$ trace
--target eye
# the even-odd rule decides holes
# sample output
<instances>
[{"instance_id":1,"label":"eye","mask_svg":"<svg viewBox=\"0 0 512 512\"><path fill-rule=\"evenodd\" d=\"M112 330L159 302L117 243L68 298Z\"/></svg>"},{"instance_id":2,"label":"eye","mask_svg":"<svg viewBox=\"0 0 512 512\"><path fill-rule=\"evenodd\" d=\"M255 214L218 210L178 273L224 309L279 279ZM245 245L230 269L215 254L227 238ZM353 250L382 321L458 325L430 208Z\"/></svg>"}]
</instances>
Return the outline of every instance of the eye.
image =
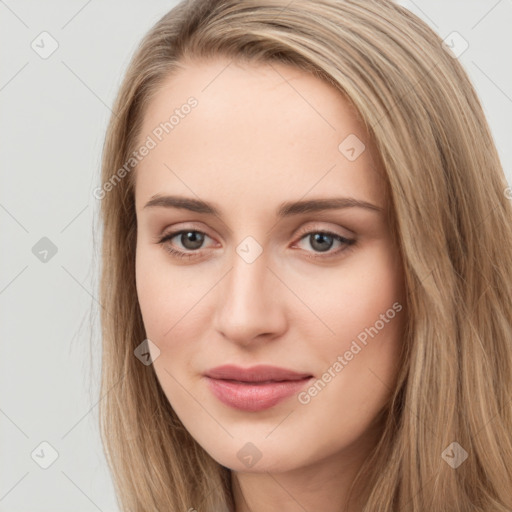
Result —
<instances>
[{"instance_id":1,"label":"eye","mask_svg":"<svg viewBox=\"0 0 512 512\"><path fill-rule=\"evenodd\" d=\"M210 238L206 233L196 230L188 229L168 233L157 241L174 257L187 259L199 257L198 251L203 244L206 238ZM300 241L304 240L309 238L309 244L317 254L313 255L306 255L306 258L315 259L324 259L333 257L349 249L355 244L356 240L346 238L333 232L322 230L312 230L302 234ZM186 250L181 250L174 248L170 242L177 237L182 246ZM329 251L335 242L339 242L340 246L336 251ZM328 253L327 257L320 253Z\"/></svg>"},{"instance_id":2,"label":"eye","mask_svg":"<svg viewBox=\"0 0 512 512\"><path fill-rule=\"evenodd\" d=\"M160 244L172 255L179 258L193 258L198 256L198 254L194 252L187 252L173 248L171 244L169 243L173 238L178 237L178 239L184 248L189 251L196 251L200 248L206 238L204 237L211 238L203 232L196 230L189 229L187 230L181 230L164 235L158 242Z\"/></svg>"},{"instance_id":3,"label":"eye","mask_svg":"<svg viewBox=\"0 0 512 512\"><path fill-rule=\"evenodd\" d=\"M306 255L307 258L314 259L331 258L351 248L355 244L356 240L354 239L349 239L335 233L329 231L319 230L313 230L305 233L300 239L300 241L304 240L308 240L308 245L314 249L317 254L313 255ZM329 252L333 245L336 241L341 245L337 250ZM327 257L317 253L328 253Z\"/></svg>"}]
</instances>

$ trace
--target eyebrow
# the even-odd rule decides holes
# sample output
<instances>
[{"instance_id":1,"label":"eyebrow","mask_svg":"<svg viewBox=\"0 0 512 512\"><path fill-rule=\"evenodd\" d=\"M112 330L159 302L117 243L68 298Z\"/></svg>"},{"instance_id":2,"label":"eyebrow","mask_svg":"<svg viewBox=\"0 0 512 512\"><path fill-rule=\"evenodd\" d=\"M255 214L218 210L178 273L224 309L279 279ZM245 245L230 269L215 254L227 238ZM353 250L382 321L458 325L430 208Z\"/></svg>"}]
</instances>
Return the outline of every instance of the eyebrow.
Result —
<instances>
[{"instance_id":1,"label":"eyebrow","mask_svg":"<svg viewBox=\"0 0 512 512\"><path fill-rule=\"evenodd\" d=\"M282 218L302 214L322 211L326 210L352 208L356 207L365 209L376 212L382 212L383 208L366 201L348 197L338 197L334 198L328 198L285 202L280 205L277 211L277 217ZM144 208L159 207L184 209L198 213L215 215L221 218L222 214L220 209L212 204L202 200L178 196L162 195L156 194L145 204Z\"/></svg>"}]
</instances>

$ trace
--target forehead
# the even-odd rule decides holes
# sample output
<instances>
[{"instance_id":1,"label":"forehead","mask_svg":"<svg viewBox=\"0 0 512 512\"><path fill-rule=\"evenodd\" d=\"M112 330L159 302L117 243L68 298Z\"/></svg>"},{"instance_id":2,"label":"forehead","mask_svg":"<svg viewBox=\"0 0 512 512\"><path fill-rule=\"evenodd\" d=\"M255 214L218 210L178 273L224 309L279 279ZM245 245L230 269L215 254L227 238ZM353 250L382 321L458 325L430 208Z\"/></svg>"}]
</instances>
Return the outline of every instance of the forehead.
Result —
<instances>
[{"instance_id":1,"label":"forehead","mask_svg":"<svg viewBox=\"0 0 512 512\"><path fill-rule=\"evenodd\" d=\"M356 110L334 87L299 69L283 64L240 63L219 57L211 61L191 61L183 63L179 71L166 79L147 105L139 139L142 143L150 137L155 145L138 165L136 171L136 200L138 212L151 195L158 193L188 193L217 202L230 201L240 207L252 200L261 202L262 198L277 203L287 199L298 199L308 195L324 195L332 192L359 197L383 205L383 184L378 172L378 157Z\"/></svg>"}]
</instances>

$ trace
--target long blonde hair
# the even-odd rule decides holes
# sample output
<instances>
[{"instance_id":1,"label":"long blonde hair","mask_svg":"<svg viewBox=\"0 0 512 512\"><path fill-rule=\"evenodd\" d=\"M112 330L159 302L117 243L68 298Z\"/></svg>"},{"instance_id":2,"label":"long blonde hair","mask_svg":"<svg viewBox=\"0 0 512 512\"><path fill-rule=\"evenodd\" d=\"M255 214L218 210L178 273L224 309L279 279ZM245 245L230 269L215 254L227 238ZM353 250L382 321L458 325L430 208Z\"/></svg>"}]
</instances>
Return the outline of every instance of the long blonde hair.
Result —
<instances>
[{"instance_id":1,"label":"long blonde hair","mask_svg":"<svg viewBox=\"0 0 512 512\"><path fill-rule=\"evenodd\" d=\"M403 258L407 292L407 330L403 340L405 353L397 384L384 415L383 431L377 446L356 477L365 486L364 512L510 511L512 507L512 206L506 195L507 182L480 103L463 67L443 45L441 38L414 14L388 0L193 0L180 3L158 21L141 42L129 66L116 99L103 150L102 175L101 209L102 235L100 298L101 305L102 359L100 417L101 436L121 508L124 512L201 510L211 512L234 511L230 470L217 463L189 434L172 409L159 384L152 366L143 365L133 352L146 338L135 286L136 214L134 204L133 172L118 173L135 151L145 107L164 80L177 70L181 59L220 55L255 62L286 62L332 84L357 108L379 152L388 183L392 209L392 228Z\"/></svg>"}]
</instances>

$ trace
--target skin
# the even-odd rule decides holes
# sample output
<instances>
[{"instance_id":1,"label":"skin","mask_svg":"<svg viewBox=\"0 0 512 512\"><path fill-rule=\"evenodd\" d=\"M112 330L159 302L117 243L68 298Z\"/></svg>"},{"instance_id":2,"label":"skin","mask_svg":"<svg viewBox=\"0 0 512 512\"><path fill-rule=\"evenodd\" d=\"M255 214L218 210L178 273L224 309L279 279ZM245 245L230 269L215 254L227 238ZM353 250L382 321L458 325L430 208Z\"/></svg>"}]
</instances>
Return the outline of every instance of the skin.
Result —
<instances>
[{"instance_id":1,"label":"skin","mask_svg":"<svg viewBox=\"0 0 512 512\"><path fill-rule=\"evenodd\" d=\"M348 490L358 468L374 447L380 429L371 423L386 403L396 383L406 307L377 332L331 381L305 405L295 395L269 409L246 413L223 404L210 392L202 372L228 362L244 367L266 363L321 377L350 347L359 334L371 326L396 303L404 305L403 269L385 213L355 207L307 213L280 219L275 214L281 202L344 196L358 198L385 209L387 199L377 153L355 111L334 88L298 69L282 64L242 64L219 58L205 62L187 62L176 76L169 77L146 107L141 141L192 95L199 103L138 165L135 186L137 220L136 285L147 336L160 351L153 364L158 380L177 415L197 442L219 463L231 469L237 512L324 510L358 511L357 496L344 508ZM176 195L213 202L221 211L220 216L167 207L143 208L155 193ZM182 229L206 233L202 246L178 235L165 244L197 256L190 259L173 258L158 241L165 234ZM352 162L337 147L350 134L355 134L367 148ZM248 235L255 239L263 252L249 264L235 250ZM236 455L250 441L262 456L251 468ZM312 237L322 229L357 242L348 247L332 237L319 246Z\"/></svg>"}]
</instances>

